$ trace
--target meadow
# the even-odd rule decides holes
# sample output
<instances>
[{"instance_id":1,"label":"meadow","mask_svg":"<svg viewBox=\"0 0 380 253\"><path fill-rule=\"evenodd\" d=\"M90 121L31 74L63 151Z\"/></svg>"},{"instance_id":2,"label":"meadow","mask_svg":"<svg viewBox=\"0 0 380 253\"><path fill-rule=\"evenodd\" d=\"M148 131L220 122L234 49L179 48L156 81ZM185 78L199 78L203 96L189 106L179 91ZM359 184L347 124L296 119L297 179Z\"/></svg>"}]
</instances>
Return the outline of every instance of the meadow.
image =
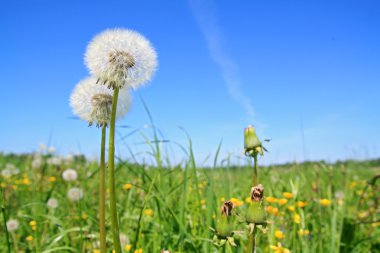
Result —
<instances>
[{"instance_id":1,"label":"meadow","mask_svg":"<svg viewBox=\"0 0 380 253\"><path fill-rule=\"evenodd\" d=\"M189 156L181 165L171 166L161 156L158 146L152 145L152 153L157 160L154 166L117 159L116 168L116 188L122 248L123 252L246 252L249 230L245 217L250 200L250 191L252 184L252 168L250 159L238 166L215 154L214 165L209 168L197 168L191 145L184 149ZM260 167L259 181L265 187L263 204L265 208L267 224L262 227L257 239L257 252L379 252L380 247L379 194L379 183L376 176L379 172L380 160L366 161L348 161L331 164L320 162L297 163ZM0 167L2 171L0 178L2 216L0 228L0 252L6 252L9 246L12 252L99 252L99 228L98 224L99 192L99 164L80 155L63 157L45 150L30 154L20 155L0 154ZM214 233L221 216L221 205L230 199L234 206L231 217L233 224L233 239L222 238ZM111 253L113 239L107 233L107 248ZM7 239L4 221L8 221L9 245ZM70 195L69 190L75 187L82 191ZM68 175L67 169L73 169L78 176ZM107 208L106 225L108 231L110 226Z\"/></svg>"}]
</instances>

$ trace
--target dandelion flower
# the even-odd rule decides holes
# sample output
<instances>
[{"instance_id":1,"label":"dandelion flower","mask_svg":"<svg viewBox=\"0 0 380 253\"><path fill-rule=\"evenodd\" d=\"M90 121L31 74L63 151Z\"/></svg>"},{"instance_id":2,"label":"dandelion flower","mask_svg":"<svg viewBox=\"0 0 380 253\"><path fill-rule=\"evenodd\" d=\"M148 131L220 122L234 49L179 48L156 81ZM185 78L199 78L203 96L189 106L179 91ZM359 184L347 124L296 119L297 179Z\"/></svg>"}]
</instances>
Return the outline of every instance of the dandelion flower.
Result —
<instances>
[{"instance_id":1,"label":"dandelion flower","mask_svg":"<svg viewBox=\"0 0 380 253\"><path fill-rule=\"evenodd\" d=\"M68 198L71 200L75 202L83 198L83 190L75 187L74 187L70 189L69 190L67 194Z\"/></svg>"},{"instance_id":2,"label":"dandelion flower","mask_svg":"<svg viewBox=\"0 0 380 253\"><path fill-rule=\"evenodd\" d=\"M113 91L105 86L96 83L96 78L92 77L88 77L78 83L71 95L70 100L70 104L73 110L73 113L83 120L89 122L89 125L95 124L99 127L108 125L110 121L112 105ZM129 93L127 89L122 89L119 94L117 106L116 119L123 118L129 110L131 101Z\"/></svg>"},{"instance_id":3,"label":"dandelion flower","mask_svg":"<svg viewBox=\"0 0 380 253\"><path fill-rule=\"evenodd\" d=\"M276 203L278 200L276 198L269 196L264 199L269 203Z\"/></svg>"},{"instance_id":4,"label":"dandelion flower","mask_svg":"<svg viewBox=\"0 0 380 253\"><path fill-rule=\"evenodd\" d=\"M88 45L85 57L85 62L91 73L98 78L99 82L113 88L118 87L120 88L124 86L131 87L135 89L146 82L150 80L157 67L157 56L155 51L148 40L135 31L123 29L109 29L96 36Z\"/></svg>"},{"instance_id":5,"label":"dandelion flower","mask_svg":"<svg viewBox=\"0 0 380 253\"><path fill-rule=\"evenodd\" d=\"M283 195L285 198L290 199L293 197L293 194L289 192L284 192Z\"/></svg>"},{"instance_id":6,"label":"dandelion flower","mask_svg":"<svg viewBox=\"0 0 380 253\"><path fill-rule=\"evenodd\" d=\"M270 247L273 251L274 249L274 253L290 253L290 250L286 248L283 248L280 242L279 244L278 242L277 246L275 246L271 245Z\"/></svg>"},{"instance_id":7,"label":"dandelion flower","mask_svg":"<svg viewBox=\"0 0 380 253\"><path fill-rule=\"evenodd\" d=\"M66 169L62 174L62 178L66 181L75 181L77 179L78 175L76 171L77 170L71 169Z\"/></svg>"},{"instance_id":8,"label":"dandelion flower","mask_svg":"<svg viewBox=\"0 0 380 253\"><path fill-rule=\"evenodd\" d=\"M280 230L276 230L274 234L274 235L277 239L281 239L285 238L285 237L284 233Z\"/></svg>"},{"instance_id":9,"label":"dandelion flower","mask_svg":"<svg viewBox=\"0 0 380 253\"><path fill-rule=\"evenodd\" d=\"M58 200L54 198L49 198L49 200L47 202L47 206L50 208L54 209L58 207Z\"/></svg>"},{"instance_id":10,"label":"dandelion flower","mask_svg":"<svg viewBox=\"0 0 380 253\"><path fill-rule=\"evenodd\" d=\"M144 209L144 214L147 216L153 216L154 213L152 209L146 209L145 211Z\"/></svg>"},{"instance_id":11,"label":"dandelion flower","mask_svg":"<svg viewBox=\"0 0 380 253\"><path fill-rule=\"evenodd\" d=\"M298 231L298 234L301 236L305 236L310 234L310 231L306 229L307 230L301 229Z\"/></svg>"},{"instance_id":12,"label":"dandelion flower","mask_svg":"<svg viewBox=\"0 0 380 253\"><path fill-rule=\"evenodd\" d=\"M300 215L296 214L294 214L293 219L294 222L298 224L301 222L301 218Z\"/></svg>"},{"instance_id":13,"label":"dandelion flower","mask_svg":"<svg viewBox=\"0 0 380 253\"><path fill-rule=\"evenodd\" d=\"M243 205L244 203L244 202L236 198L231 198L230 201L232 202L234 207L238 207Z\"/></svg>"},{"instance_id":14,"label":"dandelion flower","mask_svg":"<svg viewBox=\"0 0 380 253\"><path fill-rule=\"evenodd\" d=\"M7 230L10 232L17 230L19 227L19 223L18 221L14 219L11 219L6 222Z\"/></svg>"},{"instance_id":15,"label":"dandelion flower","mask_svg":"<svg viewBox=\"0 0 380 253\"><path fill-rule=\"evenodd\" d=\"M330 205L331 204L331 200L327 199L320 199L320 201L319 201L322 206L326 206L325 207Z\"/></svg>"},{"instance_id":16,"label":"dandelion flower","mask_svg":"<svg viewBox=\"0 0 380 253\"><path fill-rule=\"evenodd\" d=\"M128 183L126 184L124 184L123 187L124 190L129 190L133 187L132 184Z\"/></svg>"},{"instance_id":17,"label":"dandelion flower","mask_svg":"<svg viewBox=\"0 0 380 253\"><path fill-rule=\"evenodd\" d=\"M287 199L283 198L281 199L279 199L278 202L280 205L284 205L289 201Z\"/></svg>"},{"instance_id":18,"label":"dandelion flower","mask_svg":"<svg viewBox=\"0 0 380 253\"><path fill-rule=\"evenodd\" d=\"M307 202L299 201L296 202L297 207L303 208L304 207L307 205Z\"/></svg>"},{"instance_id":19,"label":"dandelion flower","mask_svg":"<svg viewBox=\"0 0 380 253\"><path fill-rule=\"evenodd\" d=\"M34 237L33 239L33 236L30 235L26 237L26 240L29 242L33 241Z\"/></svg>"}]
</instances>

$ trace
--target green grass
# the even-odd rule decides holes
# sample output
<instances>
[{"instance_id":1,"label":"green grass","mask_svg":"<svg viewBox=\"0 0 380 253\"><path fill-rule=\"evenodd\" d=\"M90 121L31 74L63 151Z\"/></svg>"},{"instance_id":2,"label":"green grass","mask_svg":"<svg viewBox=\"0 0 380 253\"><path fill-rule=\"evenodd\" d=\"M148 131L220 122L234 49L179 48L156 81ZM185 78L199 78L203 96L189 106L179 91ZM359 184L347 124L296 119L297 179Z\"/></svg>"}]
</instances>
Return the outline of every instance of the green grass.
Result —
<instances>
[{"instance_id":1,"label":"green grass","mask_svg":"<svg viewBox=\"0 0 380 253\"><path fill-rule=\"evenodd\" d=\"M244 220L248 204L245 199L250 196L250 190L252 182L252 168L248 166L235 167L226 162L224 167L217 167L219 147L215 157L215 168L197 168L189 139L188 159L182 167L166 167L161 153L155 149L157 144L151 143L152 155L161 162L158 167L150 167L118 160L116 172L116 190L121 233L127 237L127 244L132 248L129 253L141 248L144 252L160 252L163 248L175 252L225 252L226 248L214 246L214 234L210 228L215 228L223 201L233 198L237 206L233 211L235 247L229 247L226 252L245 252L248 238L248 228ZM379 170L379 161L356 162L349 161L332 165L321 162L275 166L260 168L260 182L265 188L265 197L283 198L283 192L289 192L293 194L286 204L264 202L265 206L273 211L268 214L267 234L259 233L257 252L275 252L269 247L278 243L294 252L379 252L380 245L379 206L379 181L370 182ZM98 201L99 197L98 176L99 165L95 162L86 161L83 157L76 157L72 160L64 160L55 166L45 163L52 155L42 155L43 163L39 168L32 168L33 154L20 156L12 155L0 155L0 169L5 168L8 163L14 164L20 169L20 173L8 178L0 177L2 197L0 204L4 205L7 219L17 219L21 226L15 231L10 233L10 245L13 253L16 246L19 252L92 252L99 249L98 214ZM82 188L84 192L84 198L78 202L72 202L66 196L68 189L74 186ZM64 182L60 174L69 167L78 170L79 178L73 182ZM7 252L7 245L3 221L1 218L0 233L0 252ZM109 253L113 248L107 207L107 238ZM59 204L57 209L47 209L46 202L51 197L58 198ZM320 204L320 199L331 199L331 204L325 207ZM309 235L299 236L299 229L309 230ZM302 208L296 206L297 201L307 202L306 206ZM33 219L37 223L36 230L32 230L30 223ZM279 234L278 230L282 232L284 239L276 238L275 233ZM132 184L130 189L123 189L124 184ZM299 224L294 219L294 214L299 215ZM50 177L55 177L56 182L49 182ZM27 240L27 236L33 236L32 242Z\"/></svg>"}]
</instances>

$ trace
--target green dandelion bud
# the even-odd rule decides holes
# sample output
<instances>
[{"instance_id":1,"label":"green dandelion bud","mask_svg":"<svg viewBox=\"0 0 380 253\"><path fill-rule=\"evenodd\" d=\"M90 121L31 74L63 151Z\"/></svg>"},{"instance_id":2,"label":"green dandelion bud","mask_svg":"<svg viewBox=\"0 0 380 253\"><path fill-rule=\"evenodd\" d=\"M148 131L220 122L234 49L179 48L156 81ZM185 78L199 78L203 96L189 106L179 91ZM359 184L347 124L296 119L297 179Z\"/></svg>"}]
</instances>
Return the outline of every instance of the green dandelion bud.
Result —
<instances>
[{"instance_id":1,"label":"green dandelion bud","mask_svg":"<svg viewBox=\"0 0 380 253\"><path fill-rule=\"evenodd\" d=\"M252 155L258 154L263 155L265 149L262 145L262 143L257 136L254 127L251 125L249 125L244 131L244 153L249 156L254 156Z\"/></svg>"},{"instance_id":2,"label":"green dandelion bud","mask_svg":"<svg viewBox=\"0 0 380 253\"><path fill-rule=\"evenodd\" d=\"M231 211L232 213L233 203L230 201L226 201L225 203L224 201L221 211L221 216L219 221L217 225L216 232L219 238L226 238L232 236L233 232L233 226L231 220L230 222Z\"/></svg>"},{"instance_id":3,"label":"green dandelion bud","mask_svg":"<svg viewBox=\"0 0 380 253\"><path fill-rule=\"evenodd\" d=\"M248 223L261 224L266 223L266 216L264 206L262 203L264 192L264 187L260 184L251 188L251 202L248 209L246 216L246 220Z\"/></svg>"}]
</instances>

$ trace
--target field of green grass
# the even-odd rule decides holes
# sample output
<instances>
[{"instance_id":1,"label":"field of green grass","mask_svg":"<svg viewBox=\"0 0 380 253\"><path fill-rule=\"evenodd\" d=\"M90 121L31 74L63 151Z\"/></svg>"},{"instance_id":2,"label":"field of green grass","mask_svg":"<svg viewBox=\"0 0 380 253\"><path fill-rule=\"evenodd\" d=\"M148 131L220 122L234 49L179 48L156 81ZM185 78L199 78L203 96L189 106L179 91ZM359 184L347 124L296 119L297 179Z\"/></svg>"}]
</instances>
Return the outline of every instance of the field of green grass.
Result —
<instances>
[{"instance_id":1,"label":"field of green grass","mask_svg":"<svg viewBox=\"0 0 380 253\"><path fill-rule=\"evenodd\" d=\"M247 164L236 167L224 162L223 167L197 168L190 148L188 160L180 167L166 167L163 160L155 167L118 161L116 171L116 188L122 245L125 252L152 253L168 250L172 252L246 252L245 248L248 244L249 228L245 220L252 184L252 167ZM264 187L264 204L267 222L257 234L257 252L380 252L380 238L379 181L375 176L379 174L380 160L359 162L349 161L333 164L318 162L261 167L259 181ZM46 152L27 155L10 155L0 154L0 175L2 216L0 224L0 252L8 252L7 240L12 252L99 252L98 204L99 200L99 164L79 156L62 158ZM222 203L230 199L234 205L230 220L233 227L233 236L228 239L215 235L213 231L218 227ZM70 182L62 173L68 169L76 170L78 177ZM107 216L107 240L109 252L113 249ZM83 191L83 196L77 192L68 193L74 186ZM4 221L8 222L8 234Z\"/></svg>"}]
</instances>

